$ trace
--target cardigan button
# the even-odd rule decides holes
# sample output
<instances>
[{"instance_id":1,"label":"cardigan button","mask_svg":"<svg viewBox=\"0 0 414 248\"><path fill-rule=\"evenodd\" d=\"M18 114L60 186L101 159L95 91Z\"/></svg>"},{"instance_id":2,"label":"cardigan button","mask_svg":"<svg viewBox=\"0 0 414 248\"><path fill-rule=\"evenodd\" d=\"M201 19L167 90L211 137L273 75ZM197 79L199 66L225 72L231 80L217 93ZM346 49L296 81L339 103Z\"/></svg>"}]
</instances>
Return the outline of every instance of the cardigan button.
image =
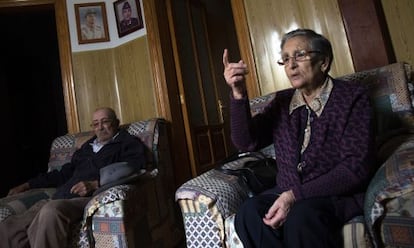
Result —
<instances>
[{"instance_id":1,"label":"cardigan button","mask_svg":"<svg viewBox=\"0 0 414 248\"><path fill-rule=\"evenodd\" d=\"M298 173L302 173L303 169L306 165L306 161L301 161L303 162L298 163L297 168Z\"/></svg>"}]
</instances>

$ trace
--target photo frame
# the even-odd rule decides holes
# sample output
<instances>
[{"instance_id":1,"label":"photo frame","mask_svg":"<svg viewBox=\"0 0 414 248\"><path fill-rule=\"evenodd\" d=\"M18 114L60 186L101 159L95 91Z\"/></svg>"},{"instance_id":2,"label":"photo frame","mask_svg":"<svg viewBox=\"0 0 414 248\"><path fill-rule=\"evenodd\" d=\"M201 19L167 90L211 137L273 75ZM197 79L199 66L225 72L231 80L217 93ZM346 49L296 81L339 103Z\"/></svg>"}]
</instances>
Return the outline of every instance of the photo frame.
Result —
<instances>
[{"instance_id":1,"label":"photo frame","mask_svg":"<svg viewBox=\"0 0 414 248\"><path fill-rule=\"evenodd\" d=\"M141 8L139 0L118 0L113 3L114 4L114 8L119 38L124 36L140 29L144 27L143 22Z\"/></svg>"},{"instance_id":2,"label":"photo frame","mask_svg":"<svg viewBox=\"0 0 414 248\"><path fill-rule=\"evenodd\" d=\"M104 2L98 2L94 3L88 3L74 4L76 19L78 39L78 43L81 44L103 42L110 41L109 36L107 18L105 4Z\"/></svg>"}]
</instances>

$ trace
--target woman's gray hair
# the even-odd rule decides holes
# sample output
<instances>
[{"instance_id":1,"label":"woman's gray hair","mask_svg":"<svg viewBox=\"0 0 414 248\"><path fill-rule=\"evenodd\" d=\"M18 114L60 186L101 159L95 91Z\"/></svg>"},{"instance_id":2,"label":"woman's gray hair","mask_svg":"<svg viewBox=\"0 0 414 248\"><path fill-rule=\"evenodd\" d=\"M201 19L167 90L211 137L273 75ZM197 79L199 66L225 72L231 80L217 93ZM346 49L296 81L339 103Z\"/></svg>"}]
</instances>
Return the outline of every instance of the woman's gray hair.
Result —
<instances>
[{"instance_id":1,"label":"woman's gray hair","mask_svg":"<svg viewBox=\"0 0 414 248\"><path fill-rule=\"evenodd\" d=\"M282 38L282 39L280 47L282 51L284 46L286 42L286 41L294 37L301 36L305 37L309 42L309 43L311 50L315 51L319 51L324 58L326 57L329 59L329 63L327 69L325 73L328 73L330 69L333 59L333 55L332 48L331 44L329 40L323 36L310 29L296 29L285 34Z\"/></svg>"}]
</instances>

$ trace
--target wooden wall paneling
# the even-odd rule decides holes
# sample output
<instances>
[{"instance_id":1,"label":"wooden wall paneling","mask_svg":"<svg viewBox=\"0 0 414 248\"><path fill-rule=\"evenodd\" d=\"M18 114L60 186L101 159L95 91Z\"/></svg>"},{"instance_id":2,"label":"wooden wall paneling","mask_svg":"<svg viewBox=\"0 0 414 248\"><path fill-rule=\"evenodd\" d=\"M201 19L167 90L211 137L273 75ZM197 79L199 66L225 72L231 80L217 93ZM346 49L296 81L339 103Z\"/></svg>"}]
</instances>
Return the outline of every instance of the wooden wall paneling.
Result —
<instances>
[{"instance_id":1,"label":"wooden wall paneling","mask_svg":"<svg viewBox=\"0 0 414 248\"><path fill-rule=\"evenodd\" d=\"M354 67L344 25L341 17L341 13L337 2L330 0L309 0L311 1L299 0L300 4L303 23L303 27L310 28L324 35L331 42L334 56L333 63L329 74L334 77L340 76L354 72Z\"/></svg>"},{"instance_id":2,"label":"wooden wall paneling","mask_svg":"<svg viewBox=\"0 0 414 248\"><path fill-rule=\"evenodd\" d=\"M284 72L284 68L279 66L276 62L280 56L280 42L283 34L292 29L302 26L298 3L297 1L278 1L266 0L258 2L245 0L245 4L246 12L250 34L250 38L253 48L254 57L256 64L259 86L260 84L261 94L269 93L278 90L290 87L290 84Z\"/></svg>"},{"instance_id":3,"label":"wooden wall paneling","mask_svg":"<svg viewBox=\"0 0 414 248\"><path fill-rule=\"evenodd\" d=\"M392 63L396 61L388 31L380 0L338 0L339 5L346 30L349 44L351 49L355 70L358 71L370 69L378 67Z\"/></svg>"},{"instance_id":4,"label":"wooden wall paneling","mask_svg":"<svg viewBox=\"0 0 414 248\"><path fill-rule=\"evenodd\" d=\"M276 61L280 56L280 44L282 36L287 32L297 28L309 28L323 34L331 41L334 51L334 62L331 69L331 74L333 77L353 72L353 66L349 48L347 42L345 30L342 24L339 8L335 1L323 0L300 0L284 1L264 0L259 2L244 0L250 35L250 39L252 44L258 79L260 86L261 94L266 94L275 91L291 87L290 83L285 75L284 68L277 65Z\"/></svg>"},{"instance_id":5,"label":"wooden wall paneling","mask_svg":"<svg viewBox=\"0 0 414 248\"><path fill-rule=\"evenodd\" d=\"M149 60L146 35L118 47L114 49L115 69L116 78L115 82L119 95L119 116L122 122L125 123L154 117L158 116L155 99L154 89Z\"/></svg>"},{"instance_id":6,"label":"wooden wall paneling","mask_svg":"<svg viewBox=\"0 0 414 248\"><path fill-rule=\"evenodd\" d=\"M115 48L83 52L73 53L73 61L76 86L76 93L78 105L81 130L89 130L90 119L93 112L97 107L107 106L113 108L117 113L120 119L121 123L124 123L158 116L155 101L152 76L148 61L148 53L146 37L142 37Z\"/></svg>"},{"instance_id":7,"label":"wooden wall paneling","mask_svg":"<svg viewBox=\"0 0 414 248\"><path fill-rule=\"evenodd\" d=\"M398 61L403 61L414 65L414 34L413 30L414 24L414 0L382 0L382 4L393 46L397 62Z\"/></svg>"},{"instance_id":8,"label":"wooden wall paneling","mask_svg":"<svg viewBox=\"0 0 414 248\"><path fill-rule=\"evenodd\" d=\"M119 98L117 87L115 64L112 50L97 50L93 51L73 53L74 78L76 83L75 88L78 107L80 126L82 131L90 130L91 115L97 107L106 106L111 107L118 113L120 113Z\"/></svg>"}]
</instances>

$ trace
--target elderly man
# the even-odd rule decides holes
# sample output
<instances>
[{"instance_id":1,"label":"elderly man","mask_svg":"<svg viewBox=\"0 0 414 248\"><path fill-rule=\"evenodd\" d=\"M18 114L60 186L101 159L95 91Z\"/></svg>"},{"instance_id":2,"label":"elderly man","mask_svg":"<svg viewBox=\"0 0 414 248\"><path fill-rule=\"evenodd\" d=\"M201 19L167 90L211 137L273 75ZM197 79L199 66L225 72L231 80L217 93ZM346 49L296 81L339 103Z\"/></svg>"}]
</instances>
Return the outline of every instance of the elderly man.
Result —
<instances>
[{"instance_id":1,"label":"elderly man","mask_svg":"<svg viewBox=\"0 0 414 248\"><path fill-rule=\"evenodd\" d=\"M118 162L127 162L129 166L133 166L138 173L145 163L144 147L140 140L126 131L119 129L119 121L113 109L104 107L97 109L93 114L91 126L96 135L86 142L73 154L71 162L64 165L60 171L57 170L42 174L10 190L8 195L13 195L33 188L52 187L58 187L51 200L44 200L37 203L21 215L13 215L0 223L0 247L36 247L65 247L68 240L69 227L81 220L85 207L94 191L99 188L100 169L110 164Z\"/></svg>"}]
</instances>

